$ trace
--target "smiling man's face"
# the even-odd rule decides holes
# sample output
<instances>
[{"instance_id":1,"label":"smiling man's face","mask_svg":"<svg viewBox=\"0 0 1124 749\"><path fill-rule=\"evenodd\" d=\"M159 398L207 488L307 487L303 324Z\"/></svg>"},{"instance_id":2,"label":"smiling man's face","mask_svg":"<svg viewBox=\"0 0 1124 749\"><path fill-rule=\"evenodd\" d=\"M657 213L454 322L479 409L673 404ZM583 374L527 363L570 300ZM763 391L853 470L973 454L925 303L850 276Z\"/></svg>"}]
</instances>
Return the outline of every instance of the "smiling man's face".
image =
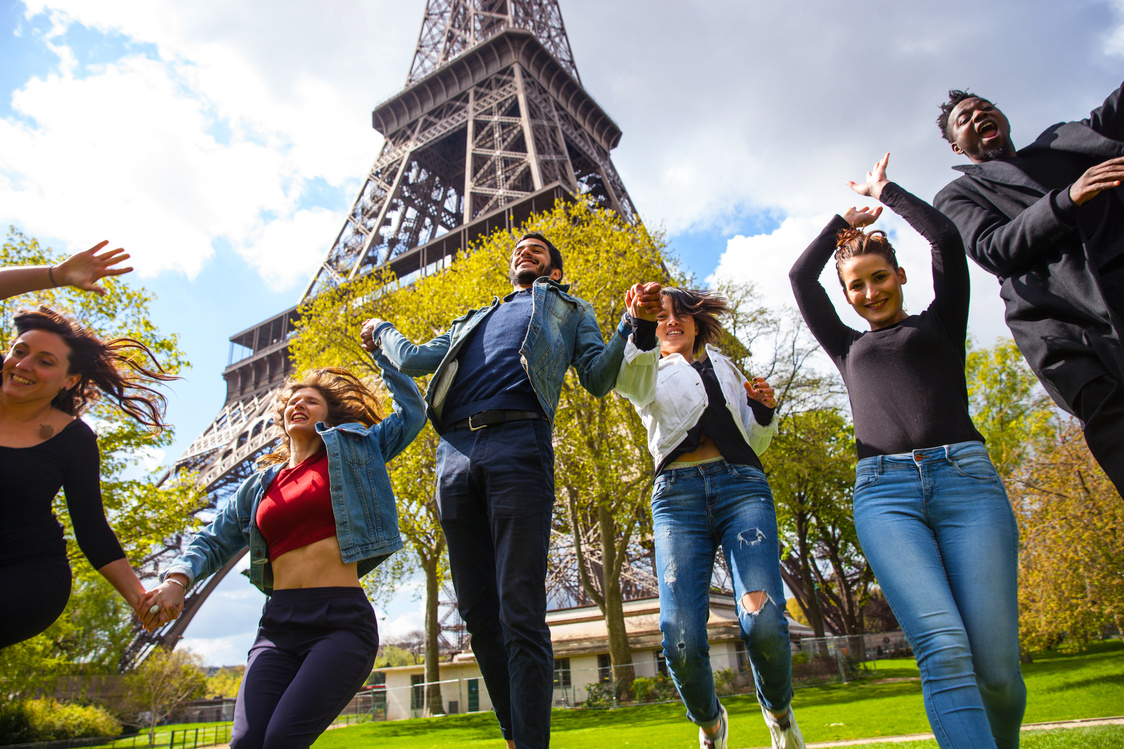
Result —
<instances>
[{"instance_id":1,"label":"smiling man's face","mask_svg":"<svg viewBox=\"0 0 1124 749\"><path fill-rule=\"evenodd\" d=\"M965 155L974 163L978 163L1015 156L1015 150L1010 138L1010 125L1003 113L990 102L978 97L970 97L958 103L951 112L948 121L948 134L952 143L952 149L955 153Z\"/></svg>"},{"instance_id":2,"label":"smiling man's face","mask_svg":"<svg viewBox=\"0 0 1124 749\"><path fill-rule=\"evenodd\" d=\"M551 255L548 247L538 239L532 238L526 238L519 243L512 254L510 270L510 278L514 287L522 289L529 288L537 278L544 276L554 278L554 270L551 265Z\"/></svg>"}]
</instances>

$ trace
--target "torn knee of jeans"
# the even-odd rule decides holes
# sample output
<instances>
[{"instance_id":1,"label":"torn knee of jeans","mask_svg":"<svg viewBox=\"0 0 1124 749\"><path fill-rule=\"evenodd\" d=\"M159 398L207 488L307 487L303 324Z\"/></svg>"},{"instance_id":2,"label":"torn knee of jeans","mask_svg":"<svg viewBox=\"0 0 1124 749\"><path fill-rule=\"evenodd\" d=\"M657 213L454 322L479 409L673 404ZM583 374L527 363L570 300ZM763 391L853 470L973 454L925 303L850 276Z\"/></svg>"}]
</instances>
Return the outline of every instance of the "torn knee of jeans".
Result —
<instances>
[{"instance_id":1,"label":"torn knee of jeans","mask_svg":"<svg viewBox=\"0 0 1124 749\"><path fill-rule=\"evenodd\" d=\"M739 533L737 537L740 546L755 546L765 541L767 536L758 528L750 528Z\"/></svg>"},{"instance_id":2,"label":"torn knee of jeans","mask_svg":"<svg viewBox=\"0 0 1124 749\"><path fill-rule=\"evenodd\" d=\"M758 591L748 592L743 595L741 599L741 607L748 615L757 615L767 602L771 600L767 592L759 589Z\"/></svg>"}]
</instances>

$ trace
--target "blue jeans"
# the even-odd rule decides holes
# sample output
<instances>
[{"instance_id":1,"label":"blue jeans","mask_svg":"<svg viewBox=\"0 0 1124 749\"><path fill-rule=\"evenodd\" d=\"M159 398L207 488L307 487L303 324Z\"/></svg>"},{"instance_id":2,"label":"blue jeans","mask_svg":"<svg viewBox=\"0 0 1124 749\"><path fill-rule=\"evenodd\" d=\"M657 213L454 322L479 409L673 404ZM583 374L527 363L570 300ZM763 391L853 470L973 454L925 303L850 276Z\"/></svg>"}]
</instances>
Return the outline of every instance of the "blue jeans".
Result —
<instances>
[{"instance_id":1,"label":"blue jeans","mask_svg":"<svg viewBox=\"0 0 1124 749\"><path fill-rule=\"evenodd\" d=\"M476 430L446 430L437 449L437 508L448 546L450 569L460 613L471 636L471 647L476 657L504 737L514 741L518 749L543 748L549 745L550 711L553 695L553 652L546 617L546 567L554 497L554 457L550 422L538 420L512 422Z\"/></svg>"},{"instance_id":2,"label":"blue jeans","mask_svg":"<svg viewBox=\"0 0 1124 749\"><path fill-rule=\"evenodd\" d=\"M652 507L655 552L660 598L660 624L666 661L691 721L709 729L720 718L707 641L711 579L716 551L721 546L731 574L743 640L747 647L760 702L772 712L782 713L792 700L791 651L780 568L777 523L771 492L763 472L754 467L722 461L662 471L653 487ZM756 613L749 613L743 601L744 595L763 590L769 597Z\"/></svg>"},{"instance_id":3,"label":"blue jeans","mask_svg":"<svg viewBox=\"0 0 1124 749\"><path fill-rule=\"evenodd\" d=\"M858 462L853 510L858 538L886 598L913 647L921 675L925 707L937 741L941 748L1017 747L1026 694L1018 662L1017 561L1019 534L1006 493L982 442L966 442L900 454L867 457Z\"/></svg>"}]
</instances>

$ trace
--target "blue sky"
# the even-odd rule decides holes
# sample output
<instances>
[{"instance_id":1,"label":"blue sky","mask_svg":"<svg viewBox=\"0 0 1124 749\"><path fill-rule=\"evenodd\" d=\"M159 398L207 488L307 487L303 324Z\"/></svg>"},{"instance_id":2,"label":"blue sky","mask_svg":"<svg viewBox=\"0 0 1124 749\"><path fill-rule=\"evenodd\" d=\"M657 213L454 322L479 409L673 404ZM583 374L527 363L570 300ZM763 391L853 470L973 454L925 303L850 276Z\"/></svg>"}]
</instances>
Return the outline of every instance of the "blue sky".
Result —
<instances>
[{"instance_id":1,"label":"blue sky","mask_svg":"<svg viewBox=\"0 0 1124 749\"><path fill-rule=\"evenodd\" d=\"M296 0L177 3L153 0L0 0L0 220L65 252L81 250L104 238L131 251L137 270L132 279L156 293L155 317L162 329L177 333L194 367L172 392L170 413L179 441L166 455L171 461L208 423L222 405L229 336L293 305L334 237L382 141L370 125L370 109L401 90L425 9L424 0L344 0L320 5ZM890 176L927 200L952 177L955 159L932 123L949 87L968 87L992 98L1011 118L1015 143L1024 144L1052 122L1083 117L1120 83L1124 69L1124 0L960 2L772 3L743 0L685 3L668 0L560 0L582 83L625 133L613 159L647 224L665 229L672 248L695 276L751 279L771 306L791 304L786 269L831 214L857 202L843 181L860 178L881 153L891 151ZM239 576L221 603L191 626L189 643L216 663L241 661L261 598ZM926 247L894 218L885 218L912 278L906 299L918 310L932 299ZM971 332L986 343L1006 333L994 278L975 272ZM419 627L418 605L397 603L384 624L385 633Z\"/></svg>"}]
</instances>

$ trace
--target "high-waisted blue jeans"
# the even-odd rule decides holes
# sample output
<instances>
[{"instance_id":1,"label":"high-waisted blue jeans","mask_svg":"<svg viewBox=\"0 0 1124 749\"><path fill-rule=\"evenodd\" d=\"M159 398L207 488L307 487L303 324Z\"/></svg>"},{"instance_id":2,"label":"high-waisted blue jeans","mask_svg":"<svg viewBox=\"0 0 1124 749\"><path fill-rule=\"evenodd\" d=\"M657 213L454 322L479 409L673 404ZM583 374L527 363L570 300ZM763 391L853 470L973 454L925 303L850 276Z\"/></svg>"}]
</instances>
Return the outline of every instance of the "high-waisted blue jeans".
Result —
<instances>
[{"instance_id":1,"label":"high-waisted blue jeans","mask_svg":"<svg viewBox=\"0 0 1124 749\"><path fill-rule=\"evenodd\" d=\"M900 454L866 457L857 463L854 512L857 535L885 596L912 645L921 674L925 707L938 744L944 749L1016 748L1027 695L1018 662L1017 562L1019 532L1004 488L982 442L966 442Z\"/></svg>"},{"instance_id":2,"label":"high-waisted blue jeans","mask_svg":"<svg viewBox=\"0 0 1124 749\"><path fill-rule=\"evenodd\" d=\"M771 491L763 473L755 467L719 462L662 471L653 487L652 508L664 654L673 679L692 721L709 729L719 718L719 705L715 692L707 639L711 579L716 550L721 545L732 579L743 640L747 647L760 702L772 712L782 713L792 700L791 650L779 564L779 545L776 516ZM743 602L744 595L764 590L768 598L756 613L749 613Z\"/></svg>"}]
</instances>

